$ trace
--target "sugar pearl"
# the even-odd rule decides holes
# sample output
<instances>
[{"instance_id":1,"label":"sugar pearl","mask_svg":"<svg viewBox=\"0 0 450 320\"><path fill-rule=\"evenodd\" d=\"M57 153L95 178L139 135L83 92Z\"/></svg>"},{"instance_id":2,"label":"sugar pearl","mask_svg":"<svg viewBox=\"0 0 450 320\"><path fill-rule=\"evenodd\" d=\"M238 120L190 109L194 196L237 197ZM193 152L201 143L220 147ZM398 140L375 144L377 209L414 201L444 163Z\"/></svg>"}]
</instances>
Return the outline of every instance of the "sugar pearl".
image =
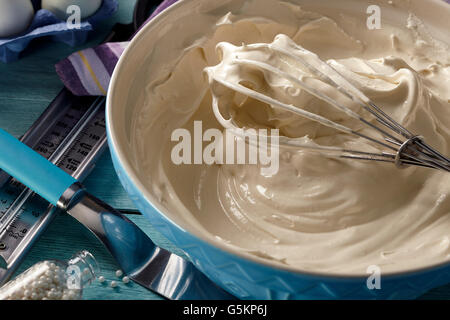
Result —
<instances>
[{"instance_id":1,"label":"sugar pearl","mask_svg":"<svg viewBox=\"0 0 450 320\"><path fill-rule=\"evenodd\" d=\"M115 273L115 274L117 277L121 277L123 275L123 271L121 270L117 270Z\"/></svg>"},{"instance_id":2,"label":"sugar pearl","mask_svg":"<svg viewBox=\"0 0 450 320\"><path fill-rule=\"evenodd\" d=\"M122 280L123 282L123 283L127 284L127 283L131 282L130 281L129 277L125 276L125 278L124 276Z\"/></svg>"},{"instance_id":3,"label":"sugar pearl","mask_svg":"<svg viewBox=\"0 0 450 320\"><path fill-rule=\"evenodd\" d=\"M47 277L51 278L55 275L54 274L53 270L50 269L46 271L45 274Z\"/></svg>"},{"instance_id":4,"label":"sugar pearl","mask_svg":"<svg viewBox=\"0 0 450 320\"><path fill-rule=\"evenodd\" d=\"M100 283L104 283L105 281L105 277L104 276L100 276L99 275L98 280Z\"/></svg>"},{"instance_id":5,"label":"sugar pearl","mask_svg":"<svg viewBox=\"0 0 450 320\"><path fill-rule=\"evenodd\" d=\"M111 287L114 288L118 286L116 285L118 285L116 281L112 281L110 284Z\"/></svg>"},{"instance_id":6,"label":"sugar pearl","mask_svg":"<svg viewBox=\"0 0 450 320\"><path fill-rule=\"evenodd\" d=\"M68 290L66 282L67 276L64 268L59 267L56 263L46 262L39 263L32 267L26 272L9 283L4 287L0 289L0 299L30 300L53 300L66 299L71 300L80 298L81 290Z\"/></svg>"}]
</instances>

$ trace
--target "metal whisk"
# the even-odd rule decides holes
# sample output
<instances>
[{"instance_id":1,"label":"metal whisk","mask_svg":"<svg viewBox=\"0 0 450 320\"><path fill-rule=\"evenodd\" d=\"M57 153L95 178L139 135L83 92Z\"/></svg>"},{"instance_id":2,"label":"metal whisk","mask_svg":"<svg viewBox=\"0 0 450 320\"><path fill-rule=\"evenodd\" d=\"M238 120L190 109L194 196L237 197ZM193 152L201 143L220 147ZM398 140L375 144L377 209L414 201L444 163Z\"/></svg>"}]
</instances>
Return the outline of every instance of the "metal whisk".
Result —
<instances>
[{"instance_id":1,"label":"metal whisk","mask_svg":"<svg viewBox=\"0 0 450 320\"><path fill-rule=\"evenodd\" d=\"M427 144L421 136L412 133L388 115L362 92L353 85L340 73L334 68L322 60L315 54L299 46L286 35L278 35L272 43L267 43L244 45L237 47L227 43L222 43L218 45L222 55L222 61L217 65L205 69L213 88L218 84L246 96L267 104L273 107L282 109L343 132L365 139L375 145L379 146L380 152L371 152L347 149L339 147L304 144L300 139L283 136L278 138L280 145L311 149L325 154L341 158L390 162L401 168L412 165L438 169L450 172L450 159L446 157ZM233 68L239 72L244 68L258 70L268 75L283 78L292 84L334 107L379 133L382 138L375 138L352 129L320 115L280 101L268 95L243 84L241 78L233 76L223 76ZM323 93L307 84L300 75L306 73L333 87L359 105L374 117L376 124L370 122L354 111ZM226 128L234 130L239 134L239 127L231 116L230 101L224 101L223 94L213 94L213 111L218 121ZM254 58L254 51L259 51L258 59ZM226 119L220 110L226 113ZM268 63L274 60L278 63Z\"/></svg>"}]
</instances>

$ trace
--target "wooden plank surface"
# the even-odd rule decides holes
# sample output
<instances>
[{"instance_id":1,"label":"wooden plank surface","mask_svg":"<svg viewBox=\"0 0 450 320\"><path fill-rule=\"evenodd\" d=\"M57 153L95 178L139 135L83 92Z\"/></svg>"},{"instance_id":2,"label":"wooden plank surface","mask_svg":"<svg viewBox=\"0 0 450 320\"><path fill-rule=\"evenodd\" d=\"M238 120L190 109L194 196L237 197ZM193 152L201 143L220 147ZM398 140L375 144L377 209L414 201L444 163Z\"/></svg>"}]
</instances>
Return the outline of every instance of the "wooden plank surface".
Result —
<instances>
[{"instance_id":1,"label":"wooden plank surface","mask_svg":"<svg viewBox=\"0 0 450 320\"><path fill-rule=\"evenodd\" d=\"M20 61L10 64L0 64L0 127L18 137L26 131L56 95L62 86L54 70L54 64L76 50L95 45L101 41L116 22L127 23L131 21L134 0L119 0L120 8L117 14L99 27L86 44L78 48L72 48L62 44L45 41L39 41L33 42ZM67 215L60 215L53 223L31 251L19 271L20 272L37 262L46 259L66 259L79 250L86 249L92 252L97 259L101 268L101 274L109 281L118 280L114 273L118 268L109 254L98 241L88 234L83 227ZM113 168L109 154L105 153L90 176L84 183L89 191L114 207L127 210L135 210L135 206L129 199L119 182ZM137 285L120 283L119 287L114 289L97 281L85 290L84 299L160 299L160 297ZM156 243L178 254L183 254L149 224L145 218L136 214L130 214L130 218L149 234ZM450 285L430 291L421 298L425 299L450 299ZM108 185L107 189L102 187Z\"/></svg>"}]
</instances>

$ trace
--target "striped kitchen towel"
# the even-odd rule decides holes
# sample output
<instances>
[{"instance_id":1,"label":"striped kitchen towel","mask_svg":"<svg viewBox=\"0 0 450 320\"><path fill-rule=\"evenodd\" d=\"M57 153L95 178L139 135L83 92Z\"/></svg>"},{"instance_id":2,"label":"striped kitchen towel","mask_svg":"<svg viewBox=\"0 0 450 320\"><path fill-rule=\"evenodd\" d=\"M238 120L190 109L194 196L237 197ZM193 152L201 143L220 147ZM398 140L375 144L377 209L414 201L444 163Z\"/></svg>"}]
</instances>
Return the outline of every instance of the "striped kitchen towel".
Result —
<instances>
[{"instance_id":1,"label":"striped kitchen towel","mask_svg":"<svg viewBox=\"0 0 450 320\"><path fill-rule=\"evenodd\" d=\"M120 56L129 42L121 42L119 43L109 43L103 44L94 48L90 48L76 52L65 59L56 64L55 68L57 73L67 88L73 93L78 96L97 95L106 95L112 73L116 64Z\"/></svg>"},{"instance_id":2,"label":"striped kitchen towel","mask_svg":"<svg viewBox=\"0 0 450 320\"><path fill-rule=\"evenodd\" d=\"M57 63L55 67L58 75L67 88L74 94L79 96L98 95L106 95L112 73L119 58L127 46L128 42L116 42L114 43L105 43L94 48L90 48L80 51L74 53L67 58ZM150 21L155 16L178 0L164 0L155 10L146 22Z\"/></svg>"}]
</instances>

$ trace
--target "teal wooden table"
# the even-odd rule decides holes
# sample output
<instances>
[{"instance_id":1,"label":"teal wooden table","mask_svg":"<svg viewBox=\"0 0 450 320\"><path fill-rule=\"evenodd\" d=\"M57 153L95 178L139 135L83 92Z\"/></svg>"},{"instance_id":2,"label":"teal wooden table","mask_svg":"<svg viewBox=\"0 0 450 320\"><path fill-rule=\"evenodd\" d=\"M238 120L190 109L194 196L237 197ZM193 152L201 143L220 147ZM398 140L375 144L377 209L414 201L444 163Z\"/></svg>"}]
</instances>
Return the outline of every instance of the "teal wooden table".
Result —
<instances>
[{"instance_id":1,"label":"teal wooden table","mask_svg":"<svg viewBox=\"0 0 450 320\"><path fill-rule=\"evenodd\" d=\"M96 45L105 37L115 23L130 23L135 0L119 0L120 6L119 11L111 18L102 24L82 47L72 48L62 44L39 40L32 43L24 53L22 59L12 64L0 64L0 126L18 138L26 131L49 104L62 87L61 83L54 70L54 64L76 50ZM84 299L161 299L160 297L136 284L124 284L115 276L115 272L118 268L109 254L96 239L92 236L76 221L67 215L59 215L31 251L18 272L21 272L38 261L49 259L66 259L76 252L83 249L89 250L96 257L101 269L101 274L108 280L103 285L97 281L85 290ZM159 245L181 255L183 254L149 224L145 218L139 214L135 207L126 194L117 178L107 151L85 183L87 190L114 207L121 210L138 225ZM430 291L421 298L426 299L450 299L450 285ZM114 289L108 286L111 280L119 281L119 286Z\"/></svg>"}]
</instances>

